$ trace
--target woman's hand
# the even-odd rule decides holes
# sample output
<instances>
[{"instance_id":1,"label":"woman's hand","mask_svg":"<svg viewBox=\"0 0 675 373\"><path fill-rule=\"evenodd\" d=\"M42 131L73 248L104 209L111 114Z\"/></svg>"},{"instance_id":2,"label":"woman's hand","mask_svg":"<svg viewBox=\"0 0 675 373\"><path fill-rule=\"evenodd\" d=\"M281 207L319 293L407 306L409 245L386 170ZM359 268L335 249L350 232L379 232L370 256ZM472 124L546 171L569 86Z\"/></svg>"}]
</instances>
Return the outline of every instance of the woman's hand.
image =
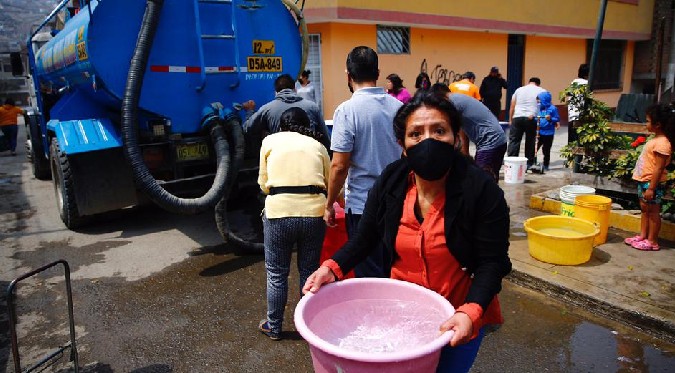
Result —
<instances>
[{"instance_id":1,"label":"woman's hand","mask_svg":"<svg viewBox=\"0 0 675 373\"><path fill-rule=\"evenodd\" d=\"M302 289L302 293L306 294L309 292L316 293L323 284L334 282L337 279L331 269L325 266L321 266L313 273L309 276L305 284Z\"/></svg>"},{"instance_id":2,"label":"woman's hand","mask_svg":"<svg viewBox=\"0 0 675 373\"><path fill-rule=\"evenodd\" d=\"M450 342L451 347L455 347L462 344L469 342L471 336L473 332L473 325L469 316L462 312L456 312L453 316L442 324L440 328L441 332L445 332L451 330L455 332Z\"/></svg>"}]
</instances>

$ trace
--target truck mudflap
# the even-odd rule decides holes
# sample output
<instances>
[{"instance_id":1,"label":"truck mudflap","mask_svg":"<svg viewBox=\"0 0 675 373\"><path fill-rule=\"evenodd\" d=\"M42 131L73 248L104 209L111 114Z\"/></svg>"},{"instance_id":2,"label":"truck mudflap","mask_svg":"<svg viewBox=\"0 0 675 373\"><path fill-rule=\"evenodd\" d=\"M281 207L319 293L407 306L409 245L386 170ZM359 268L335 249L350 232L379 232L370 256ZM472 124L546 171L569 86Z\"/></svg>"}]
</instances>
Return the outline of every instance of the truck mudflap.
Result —
<instances>
[{"instance_id":1,"label":"truck mudflap","mask_svg":"<svg viewBox=\"0 0 675 373\"><path fill-rule=\"evenodd\" d=\"M86 216L133 206L139 203L136 186L133 181L132 172L125 159L121 148L111 148L88 153L82 153L68 156L72 170L77 208L80 214Z\"/></svg>"},{"instance_id":2,"label":"truck mudflap","mask_svg":"<svg viewBox=\"0 0 675 373\"><path fill-rule=\"evenodd\" d=\"M122 140L120 132L108 118L101 119L89 119L64 121L50 120L47 124L48 131L54 133L58 141L61 152L68 155L72 155L80 153L93 152L101 150L122 147Z\"/></svg>"}]
</instances>

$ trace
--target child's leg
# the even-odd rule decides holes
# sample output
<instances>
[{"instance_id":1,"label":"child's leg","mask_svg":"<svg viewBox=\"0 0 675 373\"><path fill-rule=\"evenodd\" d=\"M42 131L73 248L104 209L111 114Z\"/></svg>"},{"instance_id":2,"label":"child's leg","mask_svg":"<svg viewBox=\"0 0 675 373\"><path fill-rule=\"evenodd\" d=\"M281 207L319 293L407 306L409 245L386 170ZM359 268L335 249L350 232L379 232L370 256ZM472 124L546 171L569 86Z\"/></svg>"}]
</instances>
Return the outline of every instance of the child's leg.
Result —
<instances>
[{"instance_id":1,"label":"child's leg","mask_svg":"<svg viewBox=\"0 0 675 373\"><path fill-rule=\"evenodd\" d=\"M660 215L661 207L661 201L665 193L665 188L663 184L660 184L655 187L653 200L649 201L649 220L648 235L647 239L654 245L658 245L658 238L661 226L661 219Z\"/></svg>"},{"instance_id":2,"label":"child's leg","mask_svg":"<svg viewBox=\"0 0 675 373\"><path fill-rule=\"evenodd\" d=\"M640 198L641 216L641 230L640 235L643 239L648 237L649 221L649 205L646 203L641 199Z\"/></svg>"},{"instance_id":3,"label":"child's leg","mask_svg":"<svg viewBox=\"0 0 675 373\"><path fill-rule=\"evenodd\" d=\"M547 169L549 167L551 150L554 137L553 135L547 135L543 136L540 136L541 141L543 145L544 165Z\"/></svg>"},{"instance_id":4,"label":"child's leg","mask_svg":"<svg viewBox=\"0 0 675 373\"><path fill-rule=\"evenodd\" d=\"M644 241L631 244L634 248L645 251L658 250L658 237L661 225L660 212L661 208L660 206L665 190L662 185L657 185L654 191L652 200L644 200L644 193L649 187L649 182L642 182L638 184L638 195L640 202L642 214L641 217L641 237L645 238Z\"/></svg>"},{"instance_id":5,"label":"child's leg","mask_svg":"<svg viewBox=\"0 0 675 373\"><path fill-rule=\"evenodd\" d=\"M653 244L658 244L658 237L661 225L660 210L660 204L649 204L649 210L648 214L649 218L648 227L648 234L647 239Z\"/></svg>"}]
</instances>

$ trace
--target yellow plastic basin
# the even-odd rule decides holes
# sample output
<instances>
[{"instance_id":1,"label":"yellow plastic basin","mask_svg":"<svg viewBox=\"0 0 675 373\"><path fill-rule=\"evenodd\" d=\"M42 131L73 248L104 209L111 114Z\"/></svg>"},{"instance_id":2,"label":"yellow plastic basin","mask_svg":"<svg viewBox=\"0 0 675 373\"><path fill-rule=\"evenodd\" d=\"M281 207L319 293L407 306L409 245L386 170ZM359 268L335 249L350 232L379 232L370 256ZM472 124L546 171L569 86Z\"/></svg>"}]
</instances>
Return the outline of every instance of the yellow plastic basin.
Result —
<instances>
[{"instance_id":1,"label":"yellow plastic basin","mask_svg":"<svg viewBox=\"0 0 675 373\"><path fill-rule=\"evenodd\" d=\"M528 219L524 223L524 228L527 233L529 250L530 255L536 259L544 262L561 265L575 265L584 263L590 260L593 249L594 238L599 234L600 230L597 226L586 220L564 216L554 215L547 215Z\"/></svg>"}]
</instances>

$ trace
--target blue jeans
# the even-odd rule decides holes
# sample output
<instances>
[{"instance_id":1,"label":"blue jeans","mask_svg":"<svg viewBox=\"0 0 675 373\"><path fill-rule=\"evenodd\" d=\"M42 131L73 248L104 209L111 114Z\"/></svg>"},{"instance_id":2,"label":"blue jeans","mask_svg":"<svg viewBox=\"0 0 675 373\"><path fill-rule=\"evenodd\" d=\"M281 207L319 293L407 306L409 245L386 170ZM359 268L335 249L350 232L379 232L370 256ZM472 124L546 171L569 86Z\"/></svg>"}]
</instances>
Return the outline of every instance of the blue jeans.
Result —
<instances>
[{"instance_id":1,"label":"blue jeans","mask_svg":"<svg viewBox=\"0 0 675 373\"><path fill-rule=\"evenodd\" d=\"M442 348L439 363L436 372L439 373L456 373L469 372L474 362L484 335L484 330L481 329L477 337L469 342L465 344L454 347L446 346Z\"/></svg>"},{"instance_id":2,"label":"blue jeans","mask_svg":"<svg viewBox=\"0 0 675 373\"><path fill-rule=\"evenodd\" d=\"M0 126L0 128L5 136L9 143L9 148L13 153L16 149L17 143L18 129L18 125L3 125L5 126Z\"/></svg>"},{"instance_id":3,"label":"blue jeans","mask_svg":"<svg viewBox=\"0 0 675 373\"><path fill-rule=\"evenodd\" d=\"M272 333L277 335L281 333L285 307L287 302L288 282L293 247L297 246L297 264L300 277L299 289L301 290L308 277L319 267L319 262L326 226L322 217L291 217L268 219L263 215L264 248L265 254L265 264L267 272L267 319Z\"/></svg>"}]
</instances>

